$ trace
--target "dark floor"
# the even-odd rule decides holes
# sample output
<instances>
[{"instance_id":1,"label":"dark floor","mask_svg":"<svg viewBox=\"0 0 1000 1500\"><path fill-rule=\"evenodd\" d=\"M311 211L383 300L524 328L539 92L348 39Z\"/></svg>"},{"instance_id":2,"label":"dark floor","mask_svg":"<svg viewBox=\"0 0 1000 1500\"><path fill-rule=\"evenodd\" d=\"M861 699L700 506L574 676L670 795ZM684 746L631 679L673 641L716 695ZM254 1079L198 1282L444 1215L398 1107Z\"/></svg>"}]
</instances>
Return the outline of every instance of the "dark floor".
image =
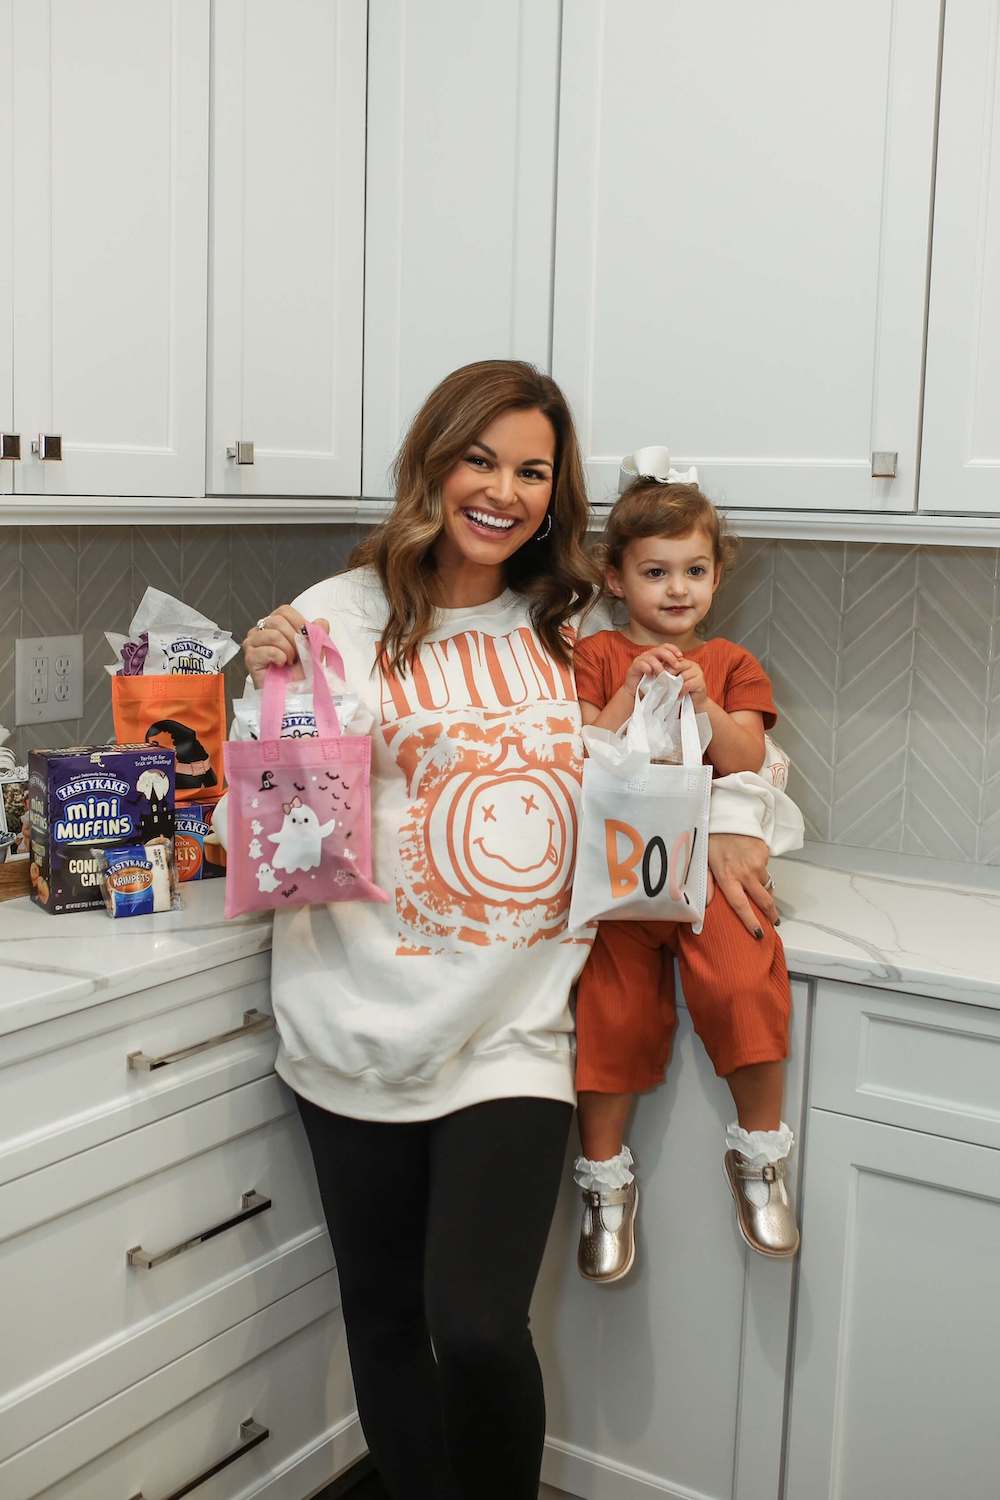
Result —
<instances>
[{"instance_id":1,"label":"dark floor","mask_svg":"<svg viewBox=\"0 0 1000 1500\"><path fill-rule=\"evenodd\" d=\"M315 1500L342 1500L388 1500L387 1494L379 1479L372 1471L370 1461L365 1458L339 1479L315 1497Z\"/></svg>"}]
</instances>

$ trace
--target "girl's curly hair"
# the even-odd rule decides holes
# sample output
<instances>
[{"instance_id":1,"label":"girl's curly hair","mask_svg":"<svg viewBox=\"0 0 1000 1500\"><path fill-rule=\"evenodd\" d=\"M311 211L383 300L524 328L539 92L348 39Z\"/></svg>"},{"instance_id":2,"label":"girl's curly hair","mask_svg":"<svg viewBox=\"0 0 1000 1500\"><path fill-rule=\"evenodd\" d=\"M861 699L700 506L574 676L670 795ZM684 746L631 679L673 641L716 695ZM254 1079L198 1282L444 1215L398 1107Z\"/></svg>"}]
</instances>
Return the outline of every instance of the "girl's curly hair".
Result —
<instances>
[{"instance_id":1,"label":"girl's curly hair","mask_svg":"<svg viewBox=\"0 0 1000 1500\"><path fill-rule=\"evenodd\" d=\"M733 565L738 549L738 539L730 532L724 519L710 500L694 483L666 482L640 477L631 484L613 507L607 519L602 541L597 550L597 559L601 566L620 570L625 549L632 540L651 537L680 537L699 529L709 538L714 559L722 577Z\"/></svg>"}]
</instances>

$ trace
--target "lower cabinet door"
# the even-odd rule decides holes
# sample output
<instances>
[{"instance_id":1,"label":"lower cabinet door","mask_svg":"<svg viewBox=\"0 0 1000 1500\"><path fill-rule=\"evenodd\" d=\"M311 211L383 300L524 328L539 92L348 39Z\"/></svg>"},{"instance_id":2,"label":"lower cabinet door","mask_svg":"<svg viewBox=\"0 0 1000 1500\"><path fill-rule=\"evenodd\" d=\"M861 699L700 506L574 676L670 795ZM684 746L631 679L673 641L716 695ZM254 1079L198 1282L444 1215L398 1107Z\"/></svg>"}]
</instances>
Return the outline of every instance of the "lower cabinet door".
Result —
<instances>
[{"instance_id":1,"label":"lower cabinet door","mask_svg":"<svg viewBox=\"0 0 1000 1500\"><path fill-rule=\"evenodd\" d=\"M272 1075L22 1179L0 1190L0 1283L5 1311L0 1376L0 1458L5 1457L250 1314L303 1279L327 1270L332 1260L312 1163L290 1092Z\"/></svg>"},{"instance_id":2,"label":"lower cabinet door","mask_svg":"<svg viewBox=\"0 0 1000 1500\"><path fill-rule=\"evenodd\" d=\"M998 1349L1000 1345L1000 1151L813 1109L810 1114L805 1154L801 1264L795 1334L785 1500L935 1500L952 1493L966 1500L997 1500L1000 1457Z\"/></svg>"},{"instance_id":3,"label":"lower cabinet door","mask_svg":"<svg viewBox=\"0 0 1000 1500\"><path fill-rule=\"evenodd\" d=\"M189 1493L196 1500L231 1500L252 1495L257 1500L304 1500L339 1474L364 1451L355 1405L335 1276L331 1271L162 1370L0 1466L0 1494L12 1500L170 1500Z\"/></svg>"}]
</instances>

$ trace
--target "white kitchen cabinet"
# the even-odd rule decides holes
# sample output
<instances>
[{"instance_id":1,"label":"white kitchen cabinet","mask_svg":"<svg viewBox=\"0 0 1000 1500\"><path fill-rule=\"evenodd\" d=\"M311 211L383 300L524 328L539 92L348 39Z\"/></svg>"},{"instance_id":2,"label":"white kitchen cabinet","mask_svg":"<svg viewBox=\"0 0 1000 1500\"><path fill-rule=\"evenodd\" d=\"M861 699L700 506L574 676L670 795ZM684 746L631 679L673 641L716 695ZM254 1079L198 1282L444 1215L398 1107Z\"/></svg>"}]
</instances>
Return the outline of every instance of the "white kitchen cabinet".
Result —
<instances>
[{"instance_id":1,"label":"white kitchen cabinet","mask_svg":"<svg viewBox=\"0 0 1000 1500\"><path fill-rule=\"evenodd\" d=\"M0 1158L0 1280L6 1289L4 1358L0 1359L0 1495L15 1500L43 1495L157 1496L198 1479L219 1500L253 1493L279 1500L303 1500L336 1477L362 1450L331 1248L311 1158L292 1094L273 1073L276 1038L270 1013L268 925L223 922L221 881L185 887L185 907L153 934L140 919L108 929L93 912L62 918L49 943L72 951L73 964L5 970L0 1012ZM3 908L3 936L18 953L42 942L37 909L15 901ZM243 1452L240 1425L253 1416L270 1437ZM231 1458L213 1479L203 1472Z\"/></svg>"},{"instance_id":2,"label":"white kitchen cabinet","mask_svg":"<svg viewBox=\"0 0 1000 1500\"><path fill-rule=\"evenodd\" d=\"M803 1233L794 1353L785 1500L887 1500L938 1500L943 1493L961 1495L963 1500L995 1500L1000 1467L996 1359L1000 1333L1000 1305L996 1293L996 1269L1000 1259L1000 1151L818 1110L810 1110L803 1191Z\"/></svg>"},{"instance_id":3,"label":"white kitchen cabinet","mask_svg":"<svg viewBox=\"0 0 1000 1500\"><path fill-rule=\"evenodd\" d=\"M1000 512L1000 75L997 65L1000 42L1000 3L996 0L956 0L946 6L945 16L930 295L920 497L921 510L944 512Z\"/></svg>"},{"instance_id":4,"label":"white kitchen cabinet","mask_svg":"<svg viewBox=\"0 0 1000 1500\"><path fill-rule=\"evenodd\" d=\"M664 1087L640 1098L628 1138L637 1159L640 1190L638 1257L634 1273L616 1285L594 1286L578 1277L575 1260L582 1202L569 1176L575 1137L532 1312L532 1324L546 1380L547 1438L543 1478L558 1489L592 1500L643 1500L654 1493L711 1500L775 1500L778 1495L787 1353L796 1262L768 1259L748 1251L740 1238L723 1166L724 1131L733 1114L731 1096L694 1035L686 1009L680 1008L674 1054ZM784 1115L798 1134L802 1106L810 986L796 979Z\"/></svg>"},{"instance_id":5,"label":"white kitchen cabinet","mask_svg":"<svg viewBox=\"0 0 1000 1500\"><path fill-rule=\"evenodd\" d=\"M13 193L3 199L13 221L13 360L16 379L14 414L22 439L22 461L13 466L15 491L30 495L199 495L204 489L209 8L202 0L106 0L94 7L68 0L13 0ZM59 439L62 459L30 451L41 434L50 453Z\"/></svg>"},{"instance_id":6,"label":"white kitchen cabinet","mask_svg":"<svg viewBox=\"0 0 1000 1500\"><path fill-rule=\"evenodd\" d=\"M854 0L826 12L785 0L762 7L729 0L708 7L697 0L578 0L564 9L552 372L565 388L577 415L594 500L608 499L615 491L620 457L642 444L667 443L681 463L697 462L705 490L727 506L909 510L915 505L917 445L941 0ZM872 478L875 453L895 454L895 478Z\"/></svg>"},{"instance_id":7,"label":"white kitchen cabinet","mask_svg":"<svg viewBox=\"0 0 1000 1500\"><path fill-rule=\"evenodd\" d=\"M113 1398L91 1408L79 1419L0 1465L0 1488L5 1500L33 1500L43 1494L51 1500L137 1500L198 1492L208 1500L300 1500L316 1494L364 1451L354 1405L336 1277L329 1271L260 1310L252 1309L245 1320Z\"/></svg>"},{"instance_id":8,"label":"white kitchen cabinet","mask_svg":"<svg viewBox=\"0 0 1000 1500\"><path fill-rule=\"evenodd\" d=\"M0 216L0 434L8 434L8 444L14 432L12 324L13 216L8 212ZM10 79L12 71L12 0L0 0L0 77ZM12 140L13 122L11 90L3 87L0 91L0 143ZM10 205L12 192L12 170L9 150L0 151L0 203ZM0 495L10 494L13 487L14 460L5 461L0 454Z\"/></svg>"},{"instance_id":9,"label":"white kitchen cabinet","mask_svg":"<svg viewBox=\"0 0 1000 1500\"><path fill-rule=\"evenodd\" d=\"M214 0L211 291L212 311L208 491L224 495L357 495L360 483L362 326L365 184L366 0L286 0L280 7L263 0ZM252 463L226 455L240 442L253 444Z\"/></svg>"},{"instance_id":10,"label":"white kitchen cabinet","mask_svg":"<svg viewBox=\"0 0 1000 1500\"><path fill-rule=\"evenodd\" d=\"M387 471L410 419L433 386L452 369L478 359L515 357L548 369L560 14L559 0L440 0L432 6L411 0L370 0L370 22L365 279L364 429L363 494L381 498L391 493Z\"/></svg>"}]
</instances>

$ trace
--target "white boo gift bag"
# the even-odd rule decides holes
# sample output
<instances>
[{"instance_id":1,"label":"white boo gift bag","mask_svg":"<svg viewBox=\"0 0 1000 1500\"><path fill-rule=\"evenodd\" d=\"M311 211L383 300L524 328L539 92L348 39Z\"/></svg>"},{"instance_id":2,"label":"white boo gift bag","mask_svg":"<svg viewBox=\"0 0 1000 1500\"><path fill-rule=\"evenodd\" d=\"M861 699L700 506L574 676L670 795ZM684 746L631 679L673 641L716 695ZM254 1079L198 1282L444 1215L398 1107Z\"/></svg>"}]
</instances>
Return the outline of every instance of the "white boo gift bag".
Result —
<instances>
[{"instance_id":1,"label":"white boo gift bag","mask_svg":"<svg viewBox=\"0 0 1000 1500\"><path fill-rule=\"evenodd\" d=\"M702 763L702 751L712 735L706 716L697 716L689 696L680 697L681 679L672 673L641 681L631 717L617 733L585 725L582 734L588 755L583 768L580 833L569 921L572 929L594 920L684 921L700 932L706 904L709 809L713 770ZM680 760L678 764L657 763L668 758Z\"/></svg>"}]
</instances>

